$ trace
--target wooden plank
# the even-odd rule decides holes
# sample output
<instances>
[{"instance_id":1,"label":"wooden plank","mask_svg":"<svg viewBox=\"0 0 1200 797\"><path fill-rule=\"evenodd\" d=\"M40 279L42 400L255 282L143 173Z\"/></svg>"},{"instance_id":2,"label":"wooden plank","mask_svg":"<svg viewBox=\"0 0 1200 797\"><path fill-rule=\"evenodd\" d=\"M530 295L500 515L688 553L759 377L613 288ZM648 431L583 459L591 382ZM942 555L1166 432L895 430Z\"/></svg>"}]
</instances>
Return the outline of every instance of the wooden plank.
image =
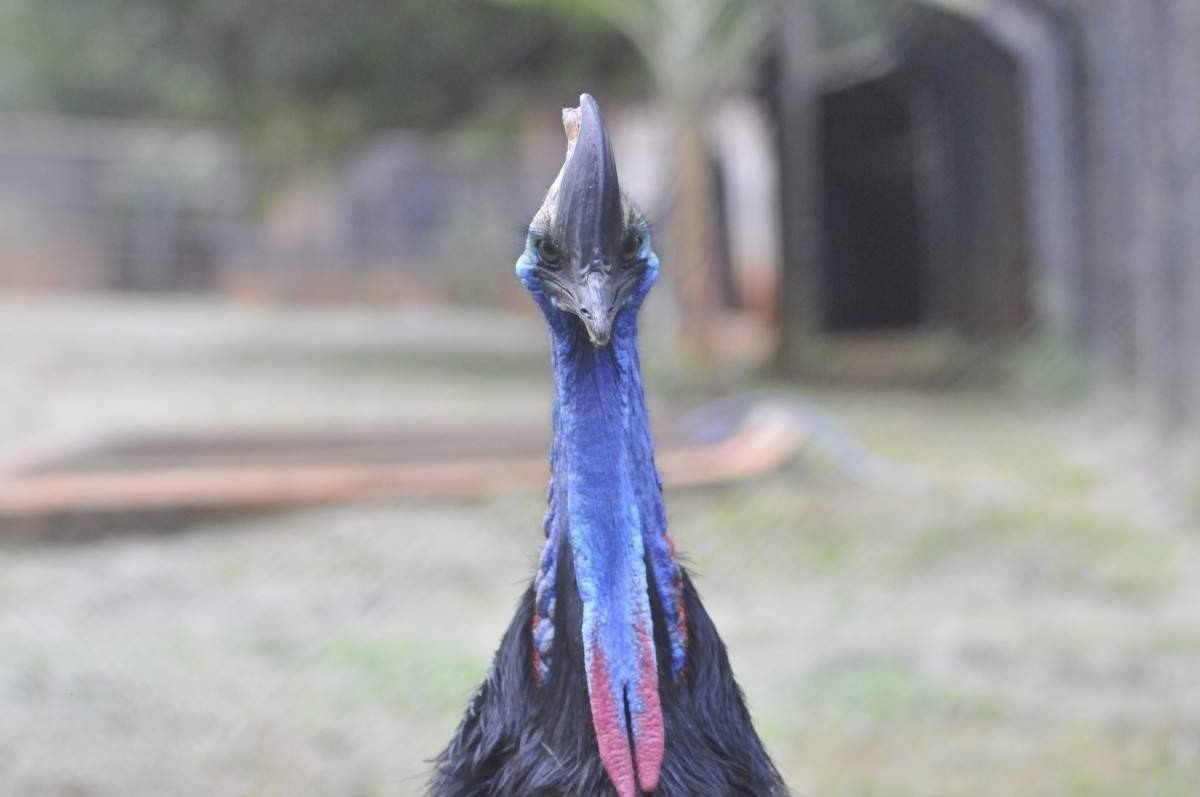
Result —
<instances>
[{"instance_id":1,"label":"wooden plank","mask_svg":"<svg viewBox=\"0 0 1200 797\"><path fill-rule=\"evenodd\" d=\"M462 499L544 489L548 477L545 453L513 456L486 456L417 462L323 462L297 461L178 465L125 468L40 468L18 474L0 475L0 522L89 513L179 510L259 509L413 497ZM697 445L677 445L664 448L657 458L667 486L682 487L748 479L778 468L795 454L804 437L799 421L787 409L765 406L753 408L731 433L715 441Z\"/></svg>"}]
</instances>

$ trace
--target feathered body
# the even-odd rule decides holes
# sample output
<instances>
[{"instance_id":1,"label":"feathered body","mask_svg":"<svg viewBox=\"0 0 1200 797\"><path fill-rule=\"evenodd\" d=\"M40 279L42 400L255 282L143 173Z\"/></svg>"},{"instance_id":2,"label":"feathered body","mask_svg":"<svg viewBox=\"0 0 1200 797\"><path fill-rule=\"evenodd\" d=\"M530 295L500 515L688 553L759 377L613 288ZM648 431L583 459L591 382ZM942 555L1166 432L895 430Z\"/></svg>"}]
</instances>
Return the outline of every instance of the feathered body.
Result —
<instances>
[{"instance_id":1,"label":"feathered body","mask_svg":"<svg viewBox=\"0 0 1200 797\"><path fill-rule=\"evenodd\" d=\"M545 549L534 582L522 600L486 680L473 699L453 740L438 760L432 787L433 797L586 797L782 795L787 792L754 730L720 638L677 559L669 537L643 393L637 345L637 311L659 272L645 223L618 189L611 149L596 102L584 94L580 109L563 113L570 142L564 167L535 219L516 273L544 313L551 335L555 385L554 426Z\"/></svg>"},{"instance_id":2,"label":"feathered body","mask_svg":"<svg viewBox=\"0 0 1200 797\"><path fill-rule=\"evenodd\" d=\"M464 718L451 743L438 759L433 794L440 797L605 797L617 794L597 754L596 736L592 728L580 636L562 634L555 644L559 662L570 661L562 676L544 687L535 686L529 655L534 596L532 588L524 594L485 681L471 701ZM779 797L788 794L753 728L741 694L733 678L724 646L689 580L685 580L684 599L688 614L690 639L686 679L678 684L660 667L660 693L665 731L665 752L655 797ZM577 598L564 588L560 607L563 623L579 623L582 612ZM655 634L660 661L664 660L669 646L665 635ZM565 588L573 577L568 556L562 563ZM656 629L662 617L656 612Z\"/></svg>"}]
</instances>

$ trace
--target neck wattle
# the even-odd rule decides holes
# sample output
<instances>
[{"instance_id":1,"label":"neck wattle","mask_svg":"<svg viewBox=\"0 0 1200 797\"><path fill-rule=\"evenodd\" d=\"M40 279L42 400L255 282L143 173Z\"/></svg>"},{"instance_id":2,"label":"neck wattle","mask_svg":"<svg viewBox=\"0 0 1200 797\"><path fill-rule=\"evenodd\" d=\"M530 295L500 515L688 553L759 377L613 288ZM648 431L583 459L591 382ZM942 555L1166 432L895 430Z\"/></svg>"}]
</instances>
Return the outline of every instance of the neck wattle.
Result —
<instances>
[{"instance_id":1,"label":"neck wattle","mask_svg":"<svg viewBox=\"0 0 1200 797\"><path fill-rule=\"evenodd\" d=\"M535 584L534 655L538 681L553 677L551 646L555 634L556 570L559 546L569 545L582 611L582 629L556 629L560 633L582 633L584 659L592 716L601 758L620 796L635 795L635 781L644 792L655 789L665 747L650 599L653 587L665 621L671 649L670 676L682 678L686 641L686 622L681 601L682 575L666 532L665 515L644 400L633 324L618 324L610 346L594 348L579 329L569 328L554 333L555 402L549 504L546 520L547 544Z\"/></svg>"}]
</instances>

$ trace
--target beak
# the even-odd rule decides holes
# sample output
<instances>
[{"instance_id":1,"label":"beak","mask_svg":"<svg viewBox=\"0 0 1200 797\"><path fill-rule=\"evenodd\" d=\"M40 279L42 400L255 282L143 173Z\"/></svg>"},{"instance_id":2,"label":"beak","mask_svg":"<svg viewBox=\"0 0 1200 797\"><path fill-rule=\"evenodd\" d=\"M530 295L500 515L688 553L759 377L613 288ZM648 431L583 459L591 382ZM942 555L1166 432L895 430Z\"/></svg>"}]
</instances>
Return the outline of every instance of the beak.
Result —
<instances>
[{"instance_id":1,"label":"beak","mask_svg":"<svg viewBox=\"0 0 1200 797\"><path fill-rule=\"evenodd\" d=\"M592 343L599 347L606 346L610 342L616 293L613 283L606 274L598 271L590 271L584 278L577 292L578 300L578 314Z\"/></svg>"}]
</instances>

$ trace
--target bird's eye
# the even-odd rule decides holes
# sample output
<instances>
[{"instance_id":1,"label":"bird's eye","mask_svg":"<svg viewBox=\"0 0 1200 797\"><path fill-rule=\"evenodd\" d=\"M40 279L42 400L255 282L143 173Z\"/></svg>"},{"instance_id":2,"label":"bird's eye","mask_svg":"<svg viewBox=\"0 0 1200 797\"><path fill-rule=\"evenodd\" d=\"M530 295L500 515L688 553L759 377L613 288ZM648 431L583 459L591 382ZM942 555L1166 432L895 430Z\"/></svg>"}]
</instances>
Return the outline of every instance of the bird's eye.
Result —
<instances>
[{"instance_id":1,"label":"bird's eye","mask_svg":"<svg viewBox=\"0 0 1200 797\"><path fill-rule=\"evenodd\" d=\"M543 263L552 267L558 264L561 260L561 250L555 243L547 238L540 238L536 244L538 254Z\"/></svg>"},{"instance_id":2,"label":"bird's eye","mask_svg":"<svg viewBox=\"0 0 1200 797\"><path fill-rule=\"evenodd\" d=\"M642 235L631 235L626 238L623 243L621 253L622 260L627 264L631 264L635 259L642 246L643 240Z\"/></svg>"}]
</instances>

